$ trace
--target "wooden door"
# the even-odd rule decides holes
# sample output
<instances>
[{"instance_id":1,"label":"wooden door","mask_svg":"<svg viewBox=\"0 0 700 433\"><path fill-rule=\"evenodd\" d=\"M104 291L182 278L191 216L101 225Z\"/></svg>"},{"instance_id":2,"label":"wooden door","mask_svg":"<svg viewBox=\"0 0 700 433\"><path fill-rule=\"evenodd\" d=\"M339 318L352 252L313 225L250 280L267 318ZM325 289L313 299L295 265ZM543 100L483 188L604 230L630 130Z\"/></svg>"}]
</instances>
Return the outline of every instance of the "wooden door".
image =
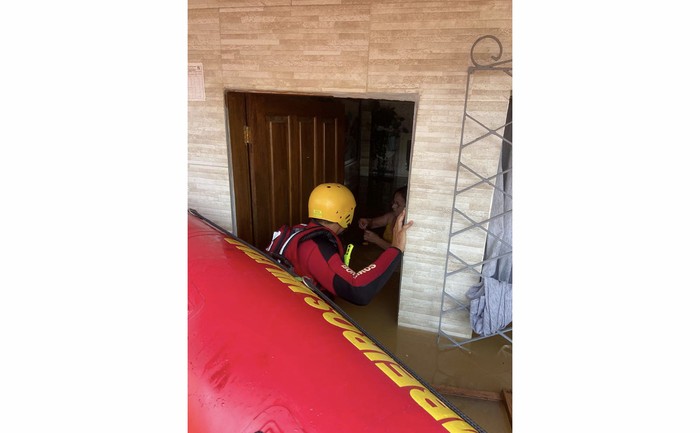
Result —
<instances>
[{"instance_id":1,"label":"wooden door","mask_svg":"<svg viewBox=\"0 0 700 433\"><path fill-rule=\"evenodd\" d=\"M260 248L267 246L273 231L283 224L294 224L308 221L307 199L310 193L317 184L325 182L344 182L344 106L340 101L327 97L264 94L260 93L229 93L226 98L228 102L237 233L242 239Z\"/></svg>"}]
</instances>

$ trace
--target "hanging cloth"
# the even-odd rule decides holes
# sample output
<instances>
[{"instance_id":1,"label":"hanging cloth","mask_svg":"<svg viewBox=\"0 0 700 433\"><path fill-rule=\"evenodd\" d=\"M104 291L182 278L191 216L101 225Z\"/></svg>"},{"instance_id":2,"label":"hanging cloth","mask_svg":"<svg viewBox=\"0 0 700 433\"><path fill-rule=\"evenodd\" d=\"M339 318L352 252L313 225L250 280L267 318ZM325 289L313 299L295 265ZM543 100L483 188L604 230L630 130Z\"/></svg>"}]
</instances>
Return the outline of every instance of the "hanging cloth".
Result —
<instances>
[{"instance_id":1,"label":"hanging cloth","mask_svg":"<svg viewBox=\"0 0 700 433\"><path fill-rule=\"evenodd\" d=\"M486 277L477 285L471 287L467 292L467 296L470 300L470 322L473 330L480 335L491 335L505 328L512 320L512 284L494 279L495 278Z\"/></svg>"}]
</instances>

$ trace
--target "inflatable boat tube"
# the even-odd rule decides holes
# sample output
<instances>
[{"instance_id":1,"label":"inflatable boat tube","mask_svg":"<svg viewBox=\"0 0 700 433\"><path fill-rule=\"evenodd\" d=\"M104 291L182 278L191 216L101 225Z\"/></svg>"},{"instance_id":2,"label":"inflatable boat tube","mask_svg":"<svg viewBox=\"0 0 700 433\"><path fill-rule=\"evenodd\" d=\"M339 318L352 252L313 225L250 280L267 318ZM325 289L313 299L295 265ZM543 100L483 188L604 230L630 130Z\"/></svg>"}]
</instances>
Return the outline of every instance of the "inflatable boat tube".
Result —
<instances>
[{"instance_id":1,"label":"inflatable boat tube","mask_svg":"<svg viewBox=\"0 0 700 433\"><path fill-rule=\"evenodd\" d=\"M481 428L447 402L376 341L369 336L329 299L315 288L309 288L259 250L228 233L191 209L188 216L188 433L292 433L483 432Z\"/></svg>"}]
</instances>

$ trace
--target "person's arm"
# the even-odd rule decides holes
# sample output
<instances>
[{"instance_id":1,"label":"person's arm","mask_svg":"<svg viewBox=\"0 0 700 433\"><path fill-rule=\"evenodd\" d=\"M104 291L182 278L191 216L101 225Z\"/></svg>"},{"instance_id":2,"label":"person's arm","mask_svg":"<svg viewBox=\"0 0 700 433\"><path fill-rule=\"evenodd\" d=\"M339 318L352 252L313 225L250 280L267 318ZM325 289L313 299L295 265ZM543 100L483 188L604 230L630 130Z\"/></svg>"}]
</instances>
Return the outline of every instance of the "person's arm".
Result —
<instances>
[{"instance_id":1,"label":"person's arm","mask_svg":"<svg viewBox=\"0 0 700 433\"><path fill-rule=\"evenodd\" d=\"M363 237L364 241L376 244L376 245L385 250L390 247L391 247L391 243L387 242L384 238L380 236L376 233L370 230L365 230Z\"/></svg>"},{"instance_id":2,"label":"person's arm","mask_svg":"<svg viewBox=\"0 0 700 433\"><path fill-rule=\"evenodd\" d=\"M382 253L376 261L363 269L357 272L344 264L340 255L334 245L322 239L318 238L300 244L299 253L306 265L306 271L316 282L322 288L354 304L363 306L368 304L387 282L401 262L402 251L395 247L390 247Z\"/></svg>"},{"instance_id":3,"label":"person's arm","mask_svg":"<svg viewBox=\"0 0 700 433\"><path fill-rule=\"evenodd\" d=\"M376 217L368 218L360 218L358 221L358 225L360 229L365 230L374 228L383 227L390 223L393 217L393 212L389 212L382 215Z\"/></svg>"},{"instance_id":4,"label":"person's arm","mask_svg":"<svg viewBox=\"0 0 700 433\"><path fill-rule=\"evenodd\" d=\"M410 221L406 224L402 224L405 217L405 208L393 223L393 238L391 243L387 242L386 240L370 230L365 230L364 235L364 240L373 243L386 250L388 248L392 246L399 248L402 252L405 248L406 236L406 231L413 225L413 221Z\"/></svg>"}]
</instances>

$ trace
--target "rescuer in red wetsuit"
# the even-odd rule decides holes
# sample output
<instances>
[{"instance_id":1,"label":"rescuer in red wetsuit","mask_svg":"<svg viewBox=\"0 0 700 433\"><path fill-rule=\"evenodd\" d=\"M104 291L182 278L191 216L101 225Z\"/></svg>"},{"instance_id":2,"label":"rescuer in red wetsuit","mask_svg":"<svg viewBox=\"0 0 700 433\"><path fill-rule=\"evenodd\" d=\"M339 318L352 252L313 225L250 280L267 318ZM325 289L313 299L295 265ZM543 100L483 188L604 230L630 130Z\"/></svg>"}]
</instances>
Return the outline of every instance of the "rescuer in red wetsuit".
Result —
<instances>
[{"instance_id":1,"label":"rescuer in red wetsuit","mask_svg":"<svg viewBox=\"0 0 700 433\"><path fill-rule=\"evenodd\" d=\"M330 236L315 236L298 244L297 256L290 259L297 275L310 277L317 286L356 305L367 305L387 282L396 268L400 265L406 241L406 232L413 224L412 220L404 225L405 209L398 216L393 232L392 244L371 264L359 271L355 271L345 264L339 251L343 250L337 235L343 232L351 223L356 205L355 199L351 191L343 185L335 183L325 183L317 186L310 195L308 204L310 221L308 226L321 225L334 234Z\"/></svg>"}]
</instances>

